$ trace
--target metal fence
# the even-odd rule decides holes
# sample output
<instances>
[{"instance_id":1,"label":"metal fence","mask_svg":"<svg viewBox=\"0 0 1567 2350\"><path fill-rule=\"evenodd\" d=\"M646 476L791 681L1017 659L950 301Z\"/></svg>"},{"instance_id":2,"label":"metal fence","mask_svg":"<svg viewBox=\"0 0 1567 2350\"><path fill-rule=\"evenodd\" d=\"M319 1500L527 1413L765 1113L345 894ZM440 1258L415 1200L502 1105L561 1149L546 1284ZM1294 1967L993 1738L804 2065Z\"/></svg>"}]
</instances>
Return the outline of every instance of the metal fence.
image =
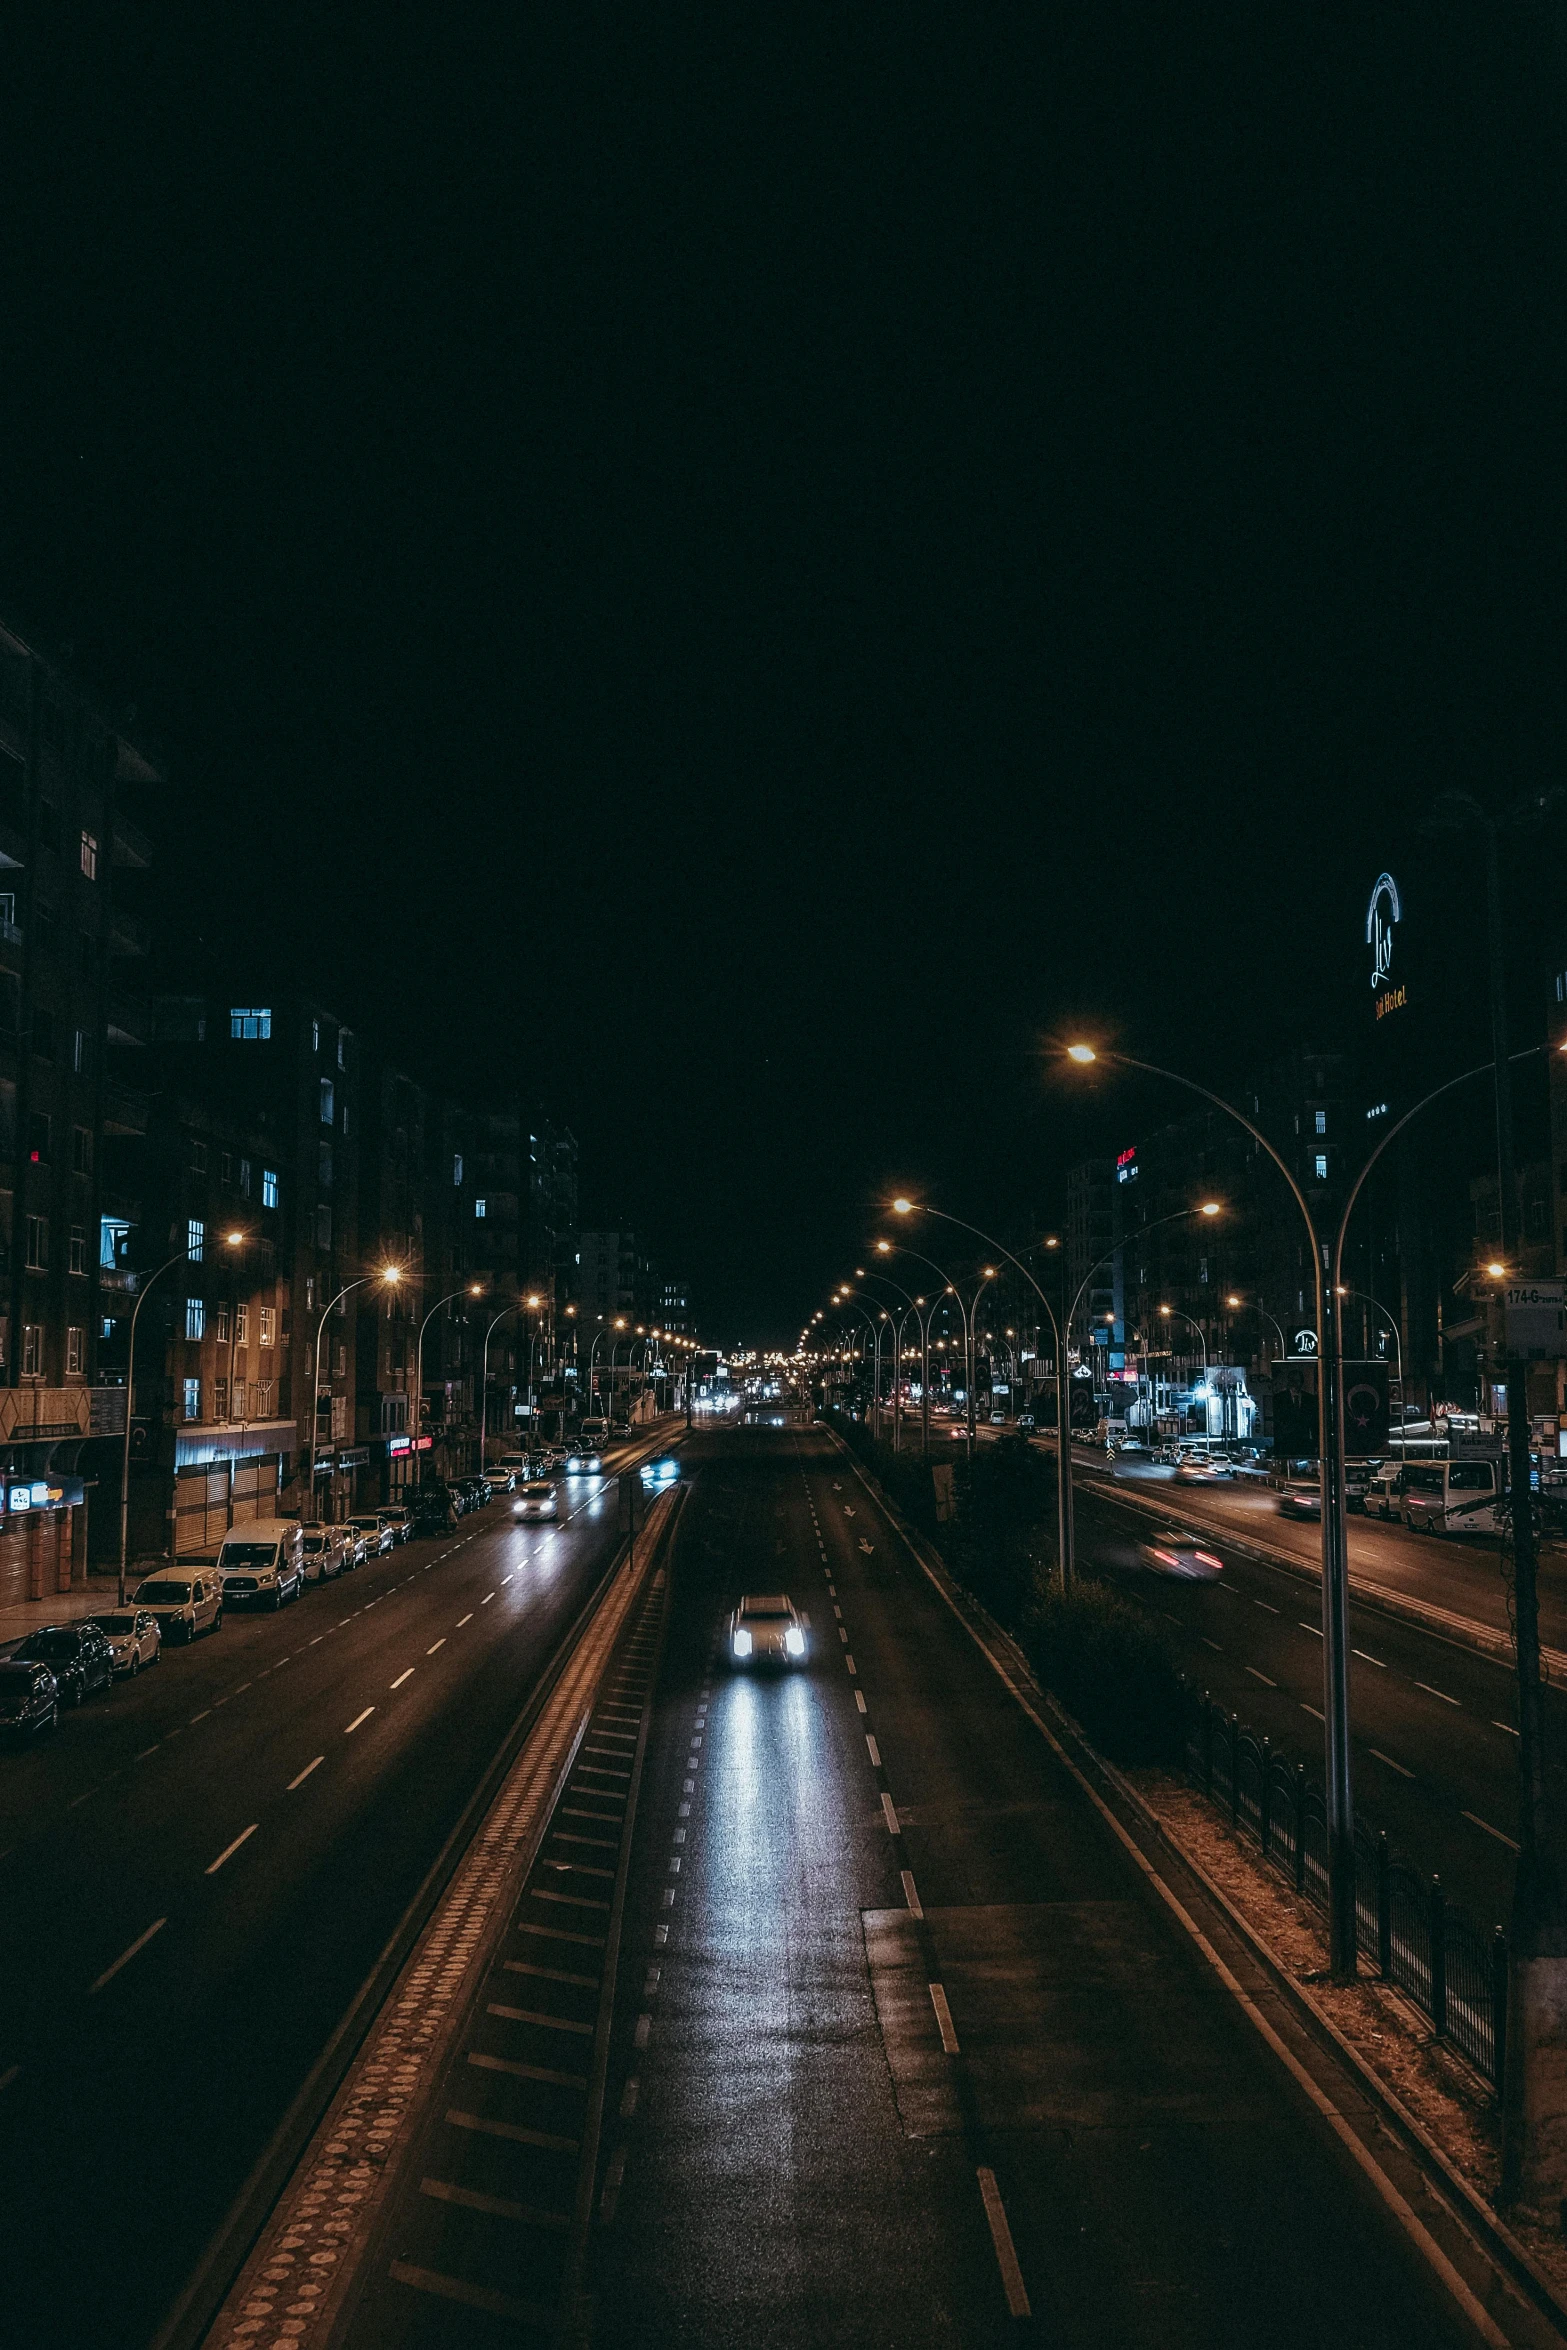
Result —
<instances>
[{"instance_id":1,"label":"metal fence","mask_svg":"<svg viewBox=\"0 0 1567 2350\"><path fill-rule=\"evenodd\" d=\"M1447 1902L1437 1877L1424 1878L1392 1854L1386 1835L1356 1821L1356 1951L1429 2016L1435 2038L1449 2042L1485 2077L1498 2084L1506 2052L1507 1942L1500 1926L1488 1933ZM1328 1909L1327 1835L1324 1796L1302 1764L1287 1759L1203 1694L1190 1697L1186 1744L1188 1777L1324 1916Z\"/></svg>"}]
</instances>

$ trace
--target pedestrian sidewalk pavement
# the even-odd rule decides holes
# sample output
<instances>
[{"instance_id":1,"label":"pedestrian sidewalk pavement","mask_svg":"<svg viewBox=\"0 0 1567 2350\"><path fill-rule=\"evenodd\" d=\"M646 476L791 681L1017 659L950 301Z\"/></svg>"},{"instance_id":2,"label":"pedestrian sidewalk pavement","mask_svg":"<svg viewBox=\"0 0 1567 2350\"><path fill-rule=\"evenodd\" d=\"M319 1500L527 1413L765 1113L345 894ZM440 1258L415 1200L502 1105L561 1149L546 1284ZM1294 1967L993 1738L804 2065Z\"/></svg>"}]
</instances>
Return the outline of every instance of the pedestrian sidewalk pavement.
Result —
<instances>
[{"instance_id":1,"label":"pedestrian sidewalk pavement","mask_svg":"<svg viewBox=\"0 0 1567 2350\"><path fill-rule=\"evenodd\" d=\"M68 1590L37 1599L29 1599L0 1604L0 1654L9 1650L34 1630L46 1625L109 1611L117 1605L118 1585L117 1572L95 1574ZM131 1591L150 1568L134 1568L127 1582Z\"/></svg>"}]
</instances>

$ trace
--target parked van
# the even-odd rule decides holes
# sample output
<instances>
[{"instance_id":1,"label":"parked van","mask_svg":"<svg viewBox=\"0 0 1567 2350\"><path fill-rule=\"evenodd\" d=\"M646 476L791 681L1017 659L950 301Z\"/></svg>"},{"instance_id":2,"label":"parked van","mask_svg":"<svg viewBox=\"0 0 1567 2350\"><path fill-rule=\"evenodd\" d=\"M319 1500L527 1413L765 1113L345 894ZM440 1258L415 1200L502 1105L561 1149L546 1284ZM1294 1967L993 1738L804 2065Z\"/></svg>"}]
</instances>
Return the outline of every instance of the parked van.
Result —
<instances>
[{"instance_id":1,"label":"parked van","mask_svg":"<svg viewBox=\"0 0 1567 2350\"><path fill-rule=\"evenodd\" d=\"M1505 1487L1504 1465L1500 1459L1473 1458L1441 1461L1409 1461L1403 1466L1402 1516L1413 1530L1453 1533L1485 1534L1500 1531Z\"/></svg>"},{"instance_id":2,"label":"parked van","mask_svg":"<svg viewBox=\"0 0 1567 2350\"><path fill-rule=\"evenodd\" d=\"M230 1532L221 1544L217 1562L217 1574L224 1604L280 1607L286 1599L297 1598L305 1585L304 1530L297 1520L258 1519Z\"/></svg>"},{"instance_id":3,"label":"parked van","mask_svg":"<svg viewBox=\"0 0 1567 2350\"><path fill-rule=\"evenodd\" d=\"M1406 1467L1402 1462L1387 1462L1369 1479L1363 1505L1366 1514L1386 1521L1402 1518L1402 1499L1405 1487Z\"/></svg>"},{"instance_id":4,"label":"parked van","mask_svg":"<svg viewBox=\"0 0 1567 2350\"><path fill-rule=\"evenodd\" d=\"M587 1415L581 1420L578 1434L583 1445L589 1447L601 1447L608 1442L610 1434L610 1424L608 1419L601 1415Z\"/></svg>"}]
</instances>

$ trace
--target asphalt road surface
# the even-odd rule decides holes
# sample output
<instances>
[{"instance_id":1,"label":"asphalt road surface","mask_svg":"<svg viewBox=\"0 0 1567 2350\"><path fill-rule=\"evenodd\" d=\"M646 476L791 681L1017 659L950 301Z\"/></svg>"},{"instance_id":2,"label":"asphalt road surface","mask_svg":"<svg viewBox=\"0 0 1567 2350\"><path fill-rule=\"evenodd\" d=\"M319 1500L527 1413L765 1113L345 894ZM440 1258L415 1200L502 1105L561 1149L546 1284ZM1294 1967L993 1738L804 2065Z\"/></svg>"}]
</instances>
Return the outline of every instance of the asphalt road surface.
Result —
<instances>
[{"instance_id":1,"label":"asphalt road surface","mask_svg":"<svg viewBox=\"0 0 1567 2350\"><path fill-rule=\"evenodd\" d=\"M34 2350L145 2345L387 1940L617 1540L614 1479L577 1480L559 1527L516 1524L505 1496L440 1538L418 1541L308 1594L278 1615L227 1616L222 1630L65 1718L56 1738L0 1763L0 2191L8 2246L0 2336Z\"/></svg>"},{"instance_id":2,"label":"asphalt road surface","mask_svg":"<svg viewBox=\"0 0 1567 2350\"><path fill-rule=\"evenodd\" d=\"M1438 2345L1458 2338L1445 2304L1255 2035L820 1431L754 1431L701 1438L686 1454L697 1474L677 1545L671 1624L645 1771L620 1967L625 1994L611 2066L605 2140L610 2222L599 2237L596 2341L608 2347L987 2344L1006 2338L1076 2345ZM721 1636L739 1593L781 1588L810 1613L811 1655L802 1670L769 1678L731 1667Z\"/></svg>"}]
</instances>

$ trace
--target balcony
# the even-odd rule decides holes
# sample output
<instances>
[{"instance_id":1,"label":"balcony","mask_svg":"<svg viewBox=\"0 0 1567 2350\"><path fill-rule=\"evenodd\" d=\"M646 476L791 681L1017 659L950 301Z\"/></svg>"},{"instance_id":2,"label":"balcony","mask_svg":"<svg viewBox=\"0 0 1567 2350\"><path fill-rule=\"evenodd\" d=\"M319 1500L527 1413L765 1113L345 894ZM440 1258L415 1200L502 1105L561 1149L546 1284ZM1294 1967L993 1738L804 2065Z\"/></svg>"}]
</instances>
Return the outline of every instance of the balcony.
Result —
<instances>
[{"instance_id":1,"label":"balcony","mask_svg":"<svg viewBox=\"0 0 1567 2350\"><path fill-rule=\"evenodd\" d=\"M111 1082L104 1086L103 1129L106 1134L140 1137L147 1133L150 1097L131 1088Z\"/></svg>"},{"instance_id":2,"label":"balcony","mask_svg":"<svg viewBox=\"0 0 1567 2350\"><path fill-rule=\"evenodd\" d=\"M118 811L113 818L113 862L117 868L146 869L153 863L153 849L149 836Z\"/></svg>"},{"instance_id":3,"label":"balcony","mask_svg":"<svg viewBox=\"0 0 1567 2350\"><path fill-rule=\"evenodd\" d=\"M120 956L145 956L150 951L151 937L148 925L124 910L117 908L112 917L109 937L110 953Z\"/></svg>"}]
</instances>

